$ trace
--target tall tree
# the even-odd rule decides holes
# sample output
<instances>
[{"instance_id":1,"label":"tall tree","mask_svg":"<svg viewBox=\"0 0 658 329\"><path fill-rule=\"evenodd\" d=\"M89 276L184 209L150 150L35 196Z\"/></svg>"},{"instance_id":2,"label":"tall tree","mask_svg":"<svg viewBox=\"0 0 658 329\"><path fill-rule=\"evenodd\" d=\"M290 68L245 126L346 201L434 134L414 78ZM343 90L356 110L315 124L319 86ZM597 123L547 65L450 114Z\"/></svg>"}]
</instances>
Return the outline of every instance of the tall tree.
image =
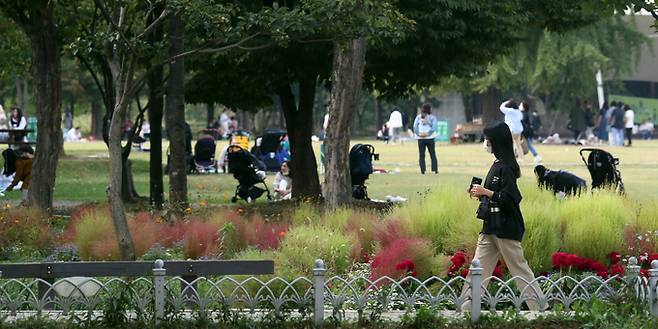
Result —
<instances>
[{"instance_id":1,"label":"tall tree","mask_svg":"<svg viewBox=\"0 0 658 329\"><path fill-rule=\"evenodd\" d=\"M28 193L28 203L45 212L53 208L53 192L56 176L59 154L62 147L61 116L61 72L60 53L61 49L60 40L54 14L55 10L55 2L46 0L22 1L2 0L0 4L1 9L18 24L30 40L32 51L32 74L34 83L37 109L37 150L33 164L32 177L32 183Z\"/></svg>"},{"instance_id":2,"label":"tall tree","mask_svg":"<svg viewBox=\"0 0 658 329\"><path fill-rule=\"evenodd\" d=\"M187 190L187 169L185 145L185 115L184 110L185 106L184 91L184 58L178 58L170 62L169 67L169 77L167 84L166 113L165 111L167 131L170 143L171 155L169 163L169 173L170 191L169 196L170 202L175 208L184 209L188 207ZM184 48L183 38L185 33L183 20L179 14L170 16L169 32L168 36L169 44L169 55L173 57L182 52Z\"/></svg>"},{"instance_id":3,"label":"tall tree","mask_svg":"<svg viewBox=\"0 0 658 329\"><path fill-rule=\"evenodd\" d=\"M346 43L336 43L333 66L331 100L329 112L329 124L327 129L325 149L326 169L323 195L329 207L334 207L350 201L352 197L351 180L349 168L349 146L351 134L351 125L355 109L358 105L363 78L367 45L366 39L362 37Z\"/></svg>"}]
</instances>

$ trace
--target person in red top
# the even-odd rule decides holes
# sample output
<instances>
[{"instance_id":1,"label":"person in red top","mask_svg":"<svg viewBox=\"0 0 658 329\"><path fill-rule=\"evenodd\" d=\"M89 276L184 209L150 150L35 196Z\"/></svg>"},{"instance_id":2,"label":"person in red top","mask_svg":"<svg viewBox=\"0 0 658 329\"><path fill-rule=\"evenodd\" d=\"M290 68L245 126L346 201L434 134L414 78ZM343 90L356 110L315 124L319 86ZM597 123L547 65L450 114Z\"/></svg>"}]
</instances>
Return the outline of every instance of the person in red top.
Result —
<instances>
[{"instance_id":1,"label":"person in red top","mask_svg":"<svg viewBox=\"0 0 658 329\"><path fill-rule=\"evenodd\" d=\"M32 166L34 155L34 150L28 145L23 145L19 150L18 154L18 158L16 161L16 171L12 183L6 188L5 192L11 191L19 183L17 182L22 182L21 190L22 192L22 202L25 203L27 202L27 196L31 178L31 174Z\"/></svg>"}]
</instances>

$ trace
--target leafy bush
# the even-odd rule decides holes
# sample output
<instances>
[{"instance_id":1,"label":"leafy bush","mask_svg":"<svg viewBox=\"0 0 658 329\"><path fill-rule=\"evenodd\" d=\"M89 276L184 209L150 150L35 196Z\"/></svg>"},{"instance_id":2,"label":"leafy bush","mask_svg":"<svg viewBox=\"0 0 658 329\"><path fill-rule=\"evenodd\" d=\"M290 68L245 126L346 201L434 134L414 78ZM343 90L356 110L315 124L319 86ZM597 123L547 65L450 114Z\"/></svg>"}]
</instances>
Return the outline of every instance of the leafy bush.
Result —
<instances>
[{"instance_id":1,"label":"leafy bush","mask_svg":"<svg viewBox=\"0 0 658 329\"><path fill-rule=\"evenodd\" d=\"M393 278L397 278L409 275L423 279L432 275L441 276L445 276L448 266L448 262L446 256L434 256L431 246L431 242L427 239L417 238L403 238L394 241L382 249L376 254L371 266L371 279L376 279L385 276Z\"/></svg>"},{"instance_id":2,"label":"leafy bush","mask_svg":"<svg viewBox=\"0 0 658 329\"><path fill-rule=\"evenodd\" d=\"M454 186L444 186L430 193L424 198L411 200L403 206L393 211L391 217L400 219L406 222L413 236L430 239L435 252L447 251L451 247L462 246L475 243L471 236L465 236L462 230L466 227L472 228L478 225L470 224L475 222L475 211L478 205L475 201L470 203L465 189Z\"/></svg>"},{"instance_id":3,"label":"leafy bush","mask_svg":"<svg viewBox=\"0 0 658 329\"><path fill-rule=\"evenodd\" d=\"M72 237L72 242L77 246L80 257L85 260L96 259L108 259L104 256L118 254L112 250L108 250L113 240L115 250L117 248L116 243L116 239L110 213L108 207L101 207L97 208L90 208L80 213L79 217L73 218L65 235ZM94 244L100 244L96 248Z\"/></svg>"},{"instance_id":4,"label":"leafy bush","mask_svg":"<svg viewBox=\"0 0 658 329\"><path fill-rule=\"evenodd\" d=\"M350 261L349 259L352 240L346 235L341 232L318 226L301 225L301 226L292 227L281 242L279 251L280 255L278 266L282 266L291 267L293 271L310 275L315 259L323 259L326 267L329 273L339 274L344 273L350 267Z\"/></svg>"},{"instance_id":5,"label":"leafy bush","mask_svg":"<svg viewBox=\"0 0 658 329\"><path fill-rule=\"evenodd\" d=\"M542 272L549 271L551 267L550 256L561 248L561 228L558 213L559 204L549 191L547 197L528 200L524 200L521 205L525 224L525 234L522 243L525 256L531 268L536 272Z\"/></svg>"},{"instance_id":6,"label":"leafy bush","mask_svg":"<svg viewBox=\"0 0 658 329\"><path fill-rule=\"evenodd\" d=\"M54 243L54 235L51 229L48 217L35 210L24 208L19 208L13 209L10 207L5 207L0 213L0 248L5 249L16 245L20 245L22 249L27 249L40 252L48 252ZM2 254L7 253L4 250Z\"/></svg>"},{"instance_id":7,"label":"leafy bush","mask_svg":"<svg viewBox=\"0 0 658 329\"><path fill-rule=\"evenodd\" d=\"M578 198L564 200L559 208L559 213L561 224L564 229L564 233L562 245L565 252L575 253L581 256L604 262L609 251L622 250L623 244L623 231L625 226L631 222L631 213L620 196L607 192L597 192L592 195L585 195Z\"/></svg>"}]
</instances>

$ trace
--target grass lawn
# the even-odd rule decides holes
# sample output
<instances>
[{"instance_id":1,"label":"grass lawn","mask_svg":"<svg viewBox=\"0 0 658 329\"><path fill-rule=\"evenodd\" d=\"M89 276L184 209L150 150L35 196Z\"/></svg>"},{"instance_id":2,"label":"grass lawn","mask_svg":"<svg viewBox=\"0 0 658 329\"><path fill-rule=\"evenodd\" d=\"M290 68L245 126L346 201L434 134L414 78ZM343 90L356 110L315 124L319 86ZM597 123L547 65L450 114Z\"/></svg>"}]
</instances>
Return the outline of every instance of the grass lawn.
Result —
<instances>
[{"instance_id":1,"label":"grass lawn","mask_svg":"<svg viewBox=\"0 0 658 329\"><path fill-rule=\"evenodd\" d=\"M437 144L440 174L420 175L417 163L418 151L414 140L401 145L389 145L378 142L372 142L381 160L374 163L374 167L393 171L397 173L372 175L367 182L370 198L381 199L388 195L397 195L408 198L413 198L431 188L444 184L448 184L467 187L472 176L484 177L492 160L491 156L483 151L481 144L450 145L441 143ZM105 191L107 182L108 164L107 149L101 141L89 143L65 143L66 156L61 158L57 176L54 199L56 203L100 201L106 200ZM632 148L604 148L620 159L620 169L629 197L639 201L658 198L658 141L635 141ZM190 201L194 204L214 204L229 203L237 182L231 175L221 174L188 176ZM562 169L571 171L591 182L590 176L578 153L579 147L571 145L538 145L537 149L544 160L544 165L552 169ZM148 163L149 153L134 151L131 155L134 177L137 189L140 195L148 196ZM534 180L532 157L528 155L522 167L523 175L521 179L530 182ZM10 192L4 199L15 200L21 196L18 192ZM317 158L319 159L319 143L314 143ZM221 142L217 146L218 153L225 144ZM167 143L162 147L166 155ZM165 176L165 191L167 188L167 180ZM271 182L273 174L267 178Z\"/></svg>"}]
</instances>

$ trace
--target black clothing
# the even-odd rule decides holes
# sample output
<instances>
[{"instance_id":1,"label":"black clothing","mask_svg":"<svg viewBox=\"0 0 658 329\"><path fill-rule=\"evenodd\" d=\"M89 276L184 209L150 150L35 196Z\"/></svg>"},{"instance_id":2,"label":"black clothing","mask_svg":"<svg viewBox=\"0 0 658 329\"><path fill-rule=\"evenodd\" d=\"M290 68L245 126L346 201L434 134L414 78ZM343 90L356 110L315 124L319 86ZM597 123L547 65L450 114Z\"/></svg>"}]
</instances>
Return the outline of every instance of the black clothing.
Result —
<instances>
[{"instance_id":1,"label":"black clothing","mask_svg":"<svg viewBox=\"0 0 658 329\"><path fill-rule=\"evenodd\" d=\"M515 169L499 160L496 160L491 167L484 184L484 187L494 192L491 200L500 210L499 215L500 219L500 223L494 223L490 220L484 220L481 233L495 235L499 238L521 241L525 230L524 222L519 205L522 199L522 197L516 183L517 177Z\"/></svg>"},{"instance_id":2,"label":"black clothing","mask_svg":"<svg viewBox=\"0 0 658 329\"><path fill-rule=\"evenodd\" d=\"M419 159L419 163L420 169L422 174L424 174L426 170L425 157L425 148L429 151L431 163L431 170L436 173L438 170L438 166L436 154L435 149L435 143L434 139L418 139Z\"/></svg>"},{"instance_id":3,"label":"black clothing","mask_svg":"<svg viewBox=\"0 0 658 329\"><path fill-rule=\"evenodd\" d=\"M533 124L531 120L531 118L527 111L523 111L523 117L522 121L523 129L522 135L527 139L535 138L534 137L534 129Z\"/></svg>"},{"instance_id":4,"label":"black clothing","mask_svg":"<svg viewBox=\"0 0 658 329\"><path fill-rule=\"evenodd\" d=\"M628 141L627 147L628 146L632 146L632 140L633 128L624 128L626 129L625 131Z\"/></svg>"}]
</instances>

